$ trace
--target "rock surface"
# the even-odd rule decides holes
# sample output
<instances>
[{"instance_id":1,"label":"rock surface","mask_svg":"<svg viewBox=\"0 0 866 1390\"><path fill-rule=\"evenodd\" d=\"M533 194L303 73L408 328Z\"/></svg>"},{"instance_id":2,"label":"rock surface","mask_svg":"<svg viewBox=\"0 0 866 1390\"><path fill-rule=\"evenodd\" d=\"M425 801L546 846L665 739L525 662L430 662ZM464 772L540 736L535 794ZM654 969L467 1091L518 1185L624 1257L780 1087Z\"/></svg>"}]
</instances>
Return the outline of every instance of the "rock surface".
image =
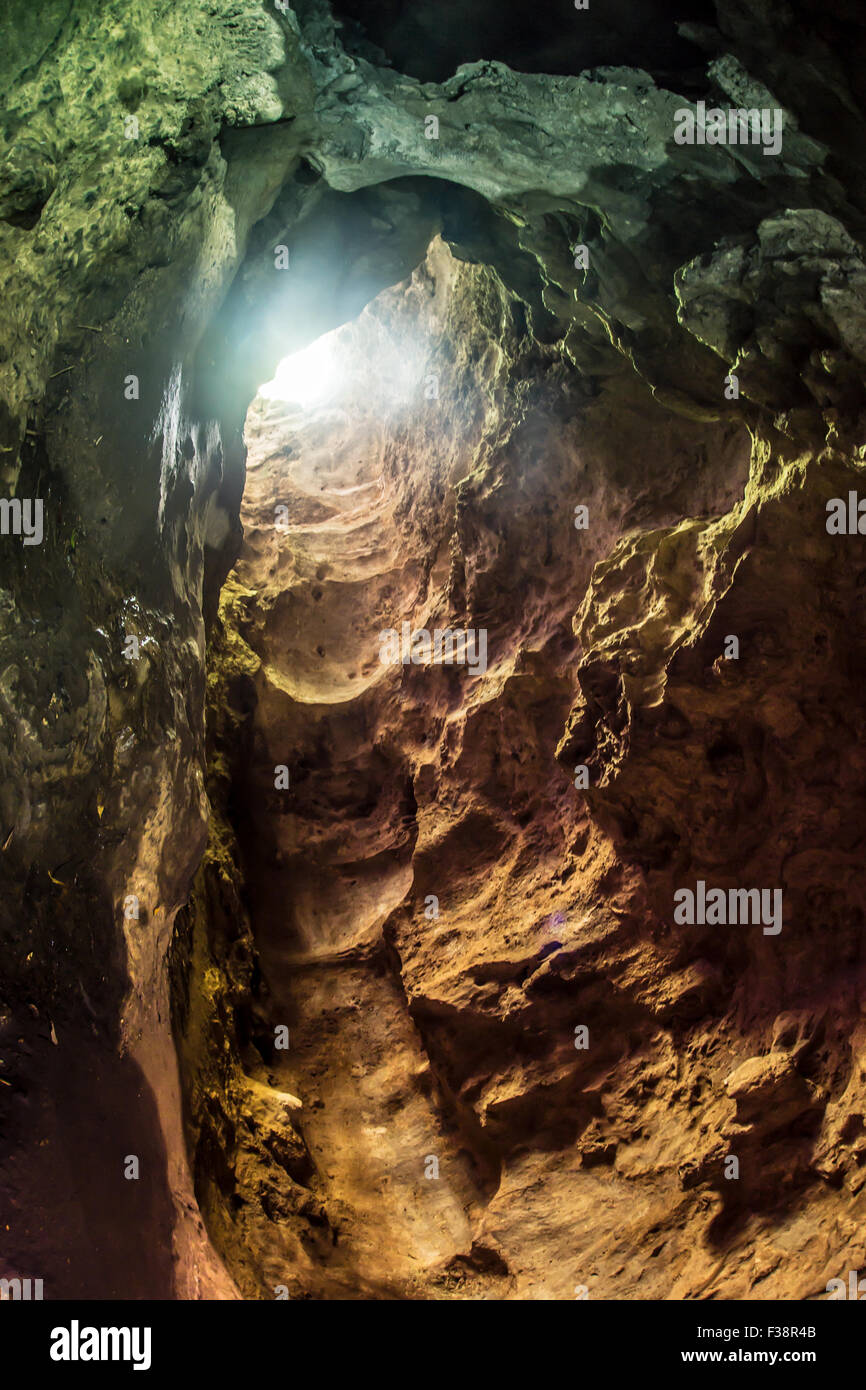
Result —
<instances>
[{"instance_id":1,"label":"rock surface","mask_svg":"<svg viewBox=\"0 0 866 1390\"><path fill-rule=\"evenodd\" d=\"M619 5L552 40L477 16L461 36L425 1L365 23L356 6L301 0L284 14L252 0L8 1L0 50L0 459L5 497L45 499L43 544L0 536L0 1177L0 1274L44 1277L47 1297L358 1296L563 1297L809 1298L862 1259L864 751L858 700L866 657L859 536L827 533L827 503L857 490L864 468L864 35L854 0L813 7L728 0L651 13L641 33ZM302 420L264 411L247 409L280 357L340 325L355 397ZM485 674L378 664L376 633L403 620L487 627L491 661ZM674 143L675 112L696 102L783 109L783 149ZM674 893L703 881L712 889L782 889L783 929L675 921ZM439 400L382 400L388 343L403 336L439 377ZM275 503L290 506L290 532L274 533ZM292 774L288 798L273 788L276 763ZM139 1158L145 1182L123 1178L128 1155ZM280 1023L293 1039L285 1055L271 1046Z\"/></svg>"}]
</instances>

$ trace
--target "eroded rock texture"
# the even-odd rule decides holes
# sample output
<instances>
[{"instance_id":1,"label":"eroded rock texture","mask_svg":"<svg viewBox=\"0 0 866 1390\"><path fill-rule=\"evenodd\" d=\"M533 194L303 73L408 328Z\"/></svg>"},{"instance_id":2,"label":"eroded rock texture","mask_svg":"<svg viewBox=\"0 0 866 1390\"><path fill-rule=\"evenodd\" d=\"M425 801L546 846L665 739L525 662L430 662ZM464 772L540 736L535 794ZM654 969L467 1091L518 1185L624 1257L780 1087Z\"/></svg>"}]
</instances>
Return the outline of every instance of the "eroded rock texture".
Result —
<instances>
[{"instance_id":1,"label":"eroded rock texture","mask_svg":"<svg viewBox=\"0 0 866 1390\"><path fill-rule=\"evenodd\" d=\"M0 1060L0 1273L45 1278L46 1296L363 1297L553 1298L808 1297L863 1260L863 963L862 537L827 532L827 502L857 491L864 459L863 32L854 3L651 6L637 27L623 5L511 21L482 4L466 27L445 24L438 5L363 7L302 0L285 12L250 0L52 0L36 8L13 0L4 19L0 195L0 445L5 496L45 499L42 545L0 536ZM282 355L339 326L345 393L306 416L251 401ZM377 632L402 623L487 629L488 670L380 664ZM695 102L783 110L783 148L674 143L675 112ZM782 890L783 928L677 922L675 893L697 885ZM128 1154L140 1157L145 1181L123 1179Z\"/></svg>"}]
</instances>

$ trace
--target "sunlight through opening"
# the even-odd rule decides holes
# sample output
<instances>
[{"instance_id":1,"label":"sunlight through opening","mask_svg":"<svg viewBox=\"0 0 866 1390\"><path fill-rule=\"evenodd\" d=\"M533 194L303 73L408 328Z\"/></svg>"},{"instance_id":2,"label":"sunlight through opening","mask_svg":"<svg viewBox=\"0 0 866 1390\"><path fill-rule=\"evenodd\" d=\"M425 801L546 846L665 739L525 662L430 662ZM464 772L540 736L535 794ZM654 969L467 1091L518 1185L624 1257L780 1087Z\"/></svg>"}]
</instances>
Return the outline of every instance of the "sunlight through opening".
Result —
<instances>
[{"instance_id":1,"label":"sunlight through opening","mask_svg":"<svg viewBox=\"0 0 866 1390\"><path fill-rule=\"evenodd\" d=\"M278 365L273 379L261 386L259 394L269 400L281 400L292 403L305 410L322 403L336 393L341 381L340 366L332 335L328 334L318 339L307 347L283 359Z\"/></svg>"}]
</instances>

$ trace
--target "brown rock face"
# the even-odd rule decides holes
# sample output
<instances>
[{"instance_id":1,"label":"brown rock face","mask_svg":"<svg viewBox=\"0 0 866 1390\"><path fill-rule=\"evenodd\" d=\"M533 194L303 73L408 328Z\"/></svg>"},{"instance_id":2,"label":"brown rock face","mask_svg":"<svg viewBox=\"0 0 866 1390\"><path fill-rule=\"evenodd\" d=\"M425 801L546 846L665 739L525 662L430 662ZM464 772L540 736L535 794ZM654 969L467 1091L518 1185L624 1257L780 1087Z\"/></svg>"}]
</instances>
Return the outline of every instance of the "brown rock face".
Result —
<instances>
[{"instance_id":1,"label":"brown rock face","mask_svg":"<svg viewBox=\"0 0 866 1390\"><path fill-rule=\"evenodd\" d=\"M845 487L843 463L829 453L806 473L779 448L775 486L755 495L766 456L739 425L676 418L617 377L593 396L525 334L513 297L490 272L458 264L438 239L418 272L329 339L333 394L308 410L259 397L249 413L243 549L223 599L211 697L216 830L188 921L195 1025L184 1030L197 1189L218 1246L246 1296L554 1298L803 1297L823 1289L824 1270L855 1256L861 1096L848 1040L861 1025L850 957L828 962L820 925L853 952L861 921L854 849L862 813L854 731L843 732L851 663L827 660L856 580L824 527L826 493ZM386 642L440 629L484 630L487 662L438 663L419 635L389 663ZM230 1086L212 1061L229 1018ZM829 816L822 793L832 774L839 811ZM194 1003L203 978L219 1005ZM228 1166L215 1181L214 1150Z\"/></svg>"}]
</instances>

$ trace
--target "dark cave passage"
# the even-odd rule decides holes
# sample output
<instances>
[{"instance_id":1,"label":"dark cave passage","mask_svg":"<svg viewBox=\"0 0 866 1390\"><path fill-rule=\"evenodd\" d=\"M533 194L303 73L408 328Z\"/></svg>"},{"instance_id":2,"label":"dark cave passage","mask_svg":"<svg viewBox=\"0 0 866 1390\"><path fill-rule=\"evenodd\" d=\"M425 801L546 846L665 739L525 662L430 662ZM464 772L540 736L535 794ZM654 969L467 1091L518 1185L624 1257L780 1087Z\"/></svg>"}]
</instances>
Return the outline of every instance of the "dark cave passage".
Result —
<instances>
[{"instance_id":1,"label":"dark cave passage","mask_svg":"<svg viewBox=\"0 0 866 1390\"><path fill-rule=\"evenodd\" d=\"M365 39L374 44L395 68L424 82L443 82L461 65L487 59L502 62L522 72L573 75L601 66L641 66L656 72L680 86L699 70L700 51L677 31L680 24L708 24L715 20L715 7L707 0L686 0L673 11L661 0L636 7L623 0L578 10L572 0L554 0L544 8L543 23L529 0L505 8L495 0L482 0L468 8L458 0L403 5L399 0L381 0L372 8L363 0L341 0L334 8L335 16L346 22L342 35L347 50L363 53Z\"/></svg>"}]
</instances>

